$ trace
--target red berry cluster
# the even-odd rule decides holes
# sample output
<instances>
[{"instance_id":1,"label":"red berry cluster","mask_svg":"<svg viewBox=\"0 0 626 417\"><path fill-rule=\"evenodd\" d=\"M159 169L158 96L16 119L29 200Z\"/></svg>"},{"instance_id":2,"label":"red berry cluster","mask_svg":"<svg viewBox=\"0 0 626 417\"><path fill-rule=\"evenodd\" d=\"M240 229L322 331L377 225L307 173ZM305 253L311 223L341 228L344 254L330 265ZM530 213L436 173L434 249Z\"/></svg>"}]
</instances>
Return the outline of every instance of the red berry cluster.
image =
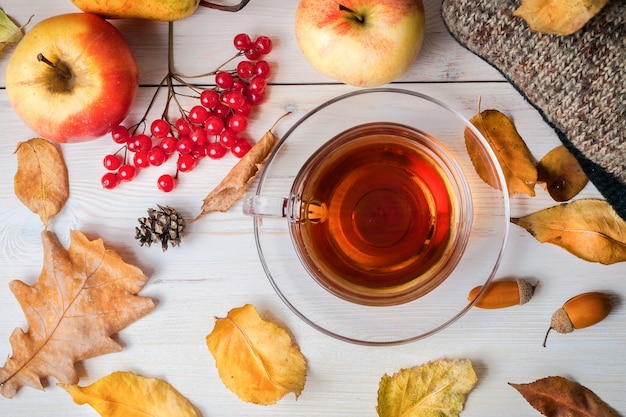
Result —
<instances>
[{"instance_id":1,"label":"red berry cluster","mask_svg":"<svg viewBox=\"0 0 626 417\"><path fill-rule=\"evenodd\" d=\"M272 50L272 40L266 36L259 36L253 41L248 34L241 33L234 37L234 45L238 52L235 57L245 56L232 71L219 69L211 73L215 78L215 88L202 88L185 82L181 77L171 73L167 75L192 90L200 102L187 110L180 108L180 115L172 123L166 113L151 122L147 131L146 115L140 122L129 128L119 125L110 132L113 141L124 146L114 154L105 155L103 163L108 172L103 175L101 181L104 188L111 189L117 186L120 182L133 180L140 169L162 165L173 156L177 158L175 174L165 174L159 177L157 187L164 192L173 191L180 172L190 172L203 158L220 159L229 152L241 159L250 149L252 145L242 134L248 128L248 117L255 106L264 102L267 82L271 72L270 64L261 58ZM177 92L173 90L172 83L168 81L168 102Z\"/></svg>"}]
</instances>

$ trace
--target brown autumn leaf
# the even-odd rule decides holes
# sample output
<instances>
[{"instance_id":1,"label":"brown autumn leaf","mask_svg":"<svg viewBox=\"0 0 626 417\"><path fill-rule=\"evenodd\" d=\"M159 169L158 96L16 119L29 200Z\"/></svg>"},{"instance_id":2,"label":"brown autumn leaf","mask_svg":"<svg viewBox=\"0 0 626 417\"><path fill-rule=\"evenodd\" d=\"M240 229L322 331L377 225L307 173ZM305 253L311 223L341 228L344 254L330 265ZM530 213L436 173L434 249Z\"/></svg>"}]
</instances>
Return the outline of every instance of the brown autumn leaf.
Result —
<instances>
[{"instance_id":1,"label":"brown autumn leaf","mask_svg":"<svg viewBox=\"0 0 626 417\"><path fill-rule=\"evenodd\" d=\"M180 417L197 417L198 415L193 405L181 394L168 383L160 379L143 377L130 372L118 371L100 379L88 386L83 387L73 384L56 384L68 392L74 401L78 405L88 404L103 417L135 417L158 416L169 417L173 416Z\"/></svg>"},{"instance_id":2,"label":"brown autumn leaf","mask_svg":"<svg viewBox=\"0 0 626 417\"><path fill-rule=\"evenodd\" d=\"M470 121L483 135L493 149L502 168L506 180L509 196L520 193L535 196L534 186L537 180L537 172L534 159L526 144L517 131L514 125L507 116L496 110L484 110L473 117ZM467 128L465 134L467 150L477 172L482 179L492 187L497 188L497 184L492 184L482 155L476 148Z\"/></svg>"},{"instance_id":3,"label":"brown autumn leaf","mask_svg":"<svg viewBox=\"0 0 626 417\"><path fill-rule=\"evenodd\" d=\"M522 0L521 6L514 11L514 16L524 19L529 26L531 30L547 34L570 35L578 31L608 3L608 0Z\"/></svg>"},{"instance_id":4,"label":"brown autumn leaf","mask_svg":"<svg viewBox=\"0 0 626 417\"><path fill-rule=\"evenodd\" d=\"M61 152L55 145L45 139L34 138L24 142L19 143L16 151L18 168L14 178L14 188L16 196L25 206L38 215L47 228L49 220L55 216L63 207L69 196L69 187L68 172Z\"/></svg>"},{"instance_id":5,"label":"brown autumn leaf","mask_svg":"<svg viewBox=\"0 0 626 417\"><path fill-rule=\"evenodd\" d=\"M548 192L553 199L558 202L562 202L570 200L578 194L588 183L588 177L582 169L578 161L574 156L565 146L561 145L553 149L544 156L539 162L537 166L538 176L538 182L544 183Z\"/></svg>"},{"instance_id":6,"label":"brown autumn leaf","mask_svg":"<svg viewBox=\"0 0 626 417\"><path fill-rule=\"evenodd\" d=\"M560 246L576 256L588 261L609 264L626 261L626 223L606 201L597 199L582 199L575 201L555 206L518 218L512 218L511 222L526 229L531 235L541 242L547 242Z\"/></svg>"},{"instance_id":7,"label":"brown autumn leaf","mask_svg":"<svg viewBox=\"0 0 626 417\"><path fill-rule=\"evenodd\" d=\"M243 401L264 405L270 405L275 403L291 391L297 398L304 388L306 377L306 361L300 350L286 330L275 323L261 318L254 306L247 304L243 307L232 309L225 318L217 319L213 330L206 338L207 346L215 359L218 372L223 383Z\"/></svg>"},{"instance_id":8,"label":"brown autumn leaf","mask_svg":"<svg viewBox=\"0 0 626 417\"><path fill-rule=\"evenodd\" d=\"M441 359L423 365L408 369L403 369L391 376L384 374L379 385L377 412L380 417L457 417L463 409L466 398L478 380L470 360L466 359L447 360Z\"/></svg>"},{"instance_id":9,"label":"brown autumn leaf","mask_svg":"<svg viewBox=\"0 0 626 417\"><path fill-rule=\"evenodd\" d=\"M277 121L237 164L233 167L224 179L205 198L201 208L201 212L194 221L212 212L226 212L239 200L245 196L247 190L257 176L262 170L271 152L279 139L272 132L273 127L283 118L291 113L287 113L277 120Z\"/></svg>"},{"instance_id":10,"label":"brown autumn leaf","mask_svg":"<svg viewBox=\"0 0 626 417\"><path fill-rule=\"evenodd\" d=\"M618 417L617 413L603 401L592 391L580 384L563 377L555 376L551 376L526 384L518 384L508 383L513 387L528 401L530 405L547 417Z\"/></svg>"},{"instance_id":11,"label":"brown autumn leaf","mask_svg":"<svg viewBox=\"0 0 626 417\"><path fill-rule=\"evenodd\" d=\"M11 281L9 285L25 314L28 324L28 332L16 327L10 337L13 353L0 370L0 394L11 399L22 385L43 390L41 379L50 376L65 384L76 384L79 378L74 366L75 362L108 353L120 351L121 347L111 336L154 309L154 304L151 298L136 296L148 279L140 269L124 262L116 252L106 249L101 239L90 241L79 231L73 230L71 234L70 247L66 250L51 231L42 231L44 257L42 271L36 283L32 287L19 280Z\"/></svg>"}]
</instances>

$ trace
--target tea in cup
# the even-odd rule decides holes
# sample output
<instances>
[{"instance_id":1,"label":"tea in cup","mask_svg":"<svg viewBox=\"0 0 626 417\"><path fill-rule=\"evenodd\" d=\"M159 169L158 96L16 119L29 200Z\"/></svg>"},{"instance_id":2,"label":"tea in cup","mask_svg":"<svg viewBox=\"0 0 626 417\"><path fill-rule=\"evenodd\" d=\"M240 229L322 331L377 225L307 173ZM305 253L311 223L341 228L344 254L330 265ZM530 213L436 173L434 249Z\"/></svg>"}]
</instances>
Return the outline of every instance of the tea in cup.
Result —
<instances>
[{"instance_id":1,"label":"tea in cup","mask_svg":"<svg viewBox=\"0 0 626 417\"><path fill-rule=\"evenodd\" d=\"M379 122L359 125L342 132L328 141L307 160L296 176L289 196L280 199L257 196L246 200L246 213L259 216L268 215L272 200L278 212L289 218L291 238L299 258L310 274L323 288L348 301L369 305L390 305L407 302L428 293L449 275L463 252L471 223L472 209L468 186L462 173L450 153L435 139L416 129L396 123Z\"/></svg>"}]
</instances>

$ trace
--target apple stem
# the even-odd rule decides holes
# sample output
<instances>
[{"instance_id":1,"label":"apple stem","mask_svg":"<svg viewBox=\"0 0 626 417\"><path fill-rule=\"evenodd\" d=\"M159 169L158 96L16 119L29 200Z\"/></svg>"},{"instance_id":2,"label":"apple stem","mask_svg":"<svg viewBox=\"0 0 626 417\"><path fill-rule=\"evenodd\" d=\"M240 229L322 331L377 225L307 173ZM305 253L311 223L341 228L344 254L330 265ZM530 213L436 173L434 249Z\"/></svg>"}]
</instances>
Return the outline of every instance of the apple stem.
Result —
<instances>
[{"instance_id":1,"label":"apple stem","mask_svg":"<svg viewBox=\"0 0 626 417\"><path fill-rule=\"evenodd\" d=\"M72 75L68 68L64 65L59 66L48 59L41 53L40 52L37 56L37 60L44 63L54 69L66 80L67 80L71 79Z\"/></svg>"},{"instance_id":2,"label":"apple stem","mask_svg":"<svg viewBox=\"0 0 626 417\"><path fill-rule=\"evenodd\" d=\"M339 10L342 11L349 13L357 20L361 23L365 22L363 16L357 13L353 10L339 3Z\"/></svg>"}]
</instances>

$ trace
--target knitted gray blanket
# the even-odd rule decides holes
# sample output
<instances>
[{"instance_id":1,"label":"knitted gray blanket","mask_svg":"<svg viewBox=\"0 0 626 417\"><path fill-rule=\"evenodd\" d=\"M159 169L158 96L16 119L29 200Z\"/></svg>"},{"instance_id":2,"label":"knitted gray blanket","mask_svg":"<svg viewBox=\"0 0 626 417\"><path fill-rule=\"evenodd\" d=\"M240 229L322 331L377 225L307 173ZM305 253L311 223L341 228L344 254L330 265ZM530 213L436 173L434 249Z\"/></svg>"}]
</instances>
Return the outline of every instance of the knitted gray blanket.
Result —
<instances>
[{"instance_id":1,"label":"knitted gray blanket","mask_svg":"<svg viewBox=\"0 0 626 417\"><path fill-rule=\"evenodd\" d=\"M521 0L443 0L441 13L444 22L453 37L461 44L499 70L526 98L555 130L561 140L577 158L590 180L622 217L626 219L626 1L612 0L583 29L569 36L548 35L531 32L525 21L512 15Z\"/></svg>"}]
</instances>

